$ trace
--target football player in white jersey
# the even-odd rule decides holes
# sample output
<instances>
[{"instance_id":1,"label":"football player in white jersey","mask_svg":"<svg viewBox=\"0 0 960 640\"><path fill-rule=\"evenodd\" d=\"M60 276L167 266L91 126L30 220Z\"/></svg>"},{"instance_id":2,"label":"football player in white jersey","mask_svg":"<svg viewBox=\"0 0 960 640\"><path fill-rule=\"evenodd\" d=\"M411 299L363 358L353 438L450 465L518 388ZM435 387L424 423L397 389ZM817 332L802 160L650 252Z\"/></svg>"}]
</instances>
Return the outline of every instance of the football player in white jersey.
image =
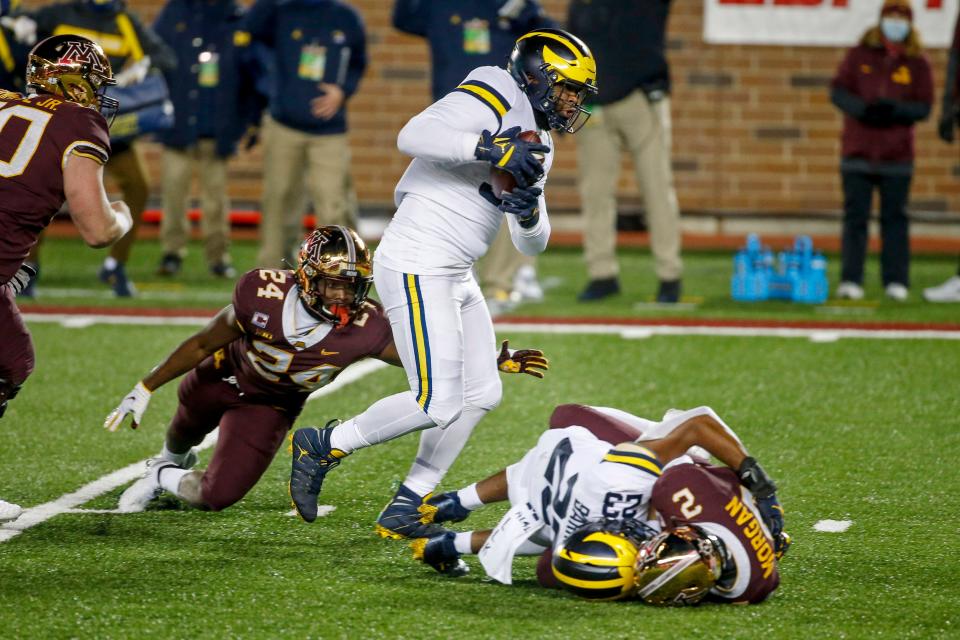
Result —
<instances>
[{"instance_id":1,"label":"football player in white jersey","mask_svg":"<svg viewBox=\"0 0 960 640\"><path fill-rule=\"evenodd\" d=\"M537 555L562 546L569 536L591 522L647 520L653 486L666 467L694 461L690 456L699 446L737 472L740 481L757 499L759 511L778 533L784 526L774 483L744 448L736 434L708 407L669 412L662 422L650 421L617 411L574 405L561 405L551 419L551 429L543 433L538 442L521 460L488 478L458 491L429 497L420 508L425 523L459 522L482 505L509 499L511 508L493 531L445 532L413 541L414 556L448 576L463 575L468 570L460 555L477 552L488 576L510 585L514 555ZM648 525L659 531L659 524L652 518ZM573 419L581 423L562 427Z\"/></svg>"},{"instance_id":2,"label":"football player in white jersey","mask_svg":"<svg viewBox=\"0 0 960 640\"><path fill-rule=\"evenodd\" d=\"M420 524L418 507L450 468L478 421L501 402L501 385L489 354L495 349L495 330L471 267L487 250L505 219L517 249L532 256L546 249L550 229L543 189L553 160L551 130L577 131L589 115L582 106L585 97L596 92L596 64L587 46L576 37L561 30L546 29L529 32L518 40L506 67L478 67L456 89L411 119L399 133L398 148L413 159L394 192L397 210L375 254L374 277L411 389L382 399L359 415L331 428L302 428L294 434L290 493L299 514L306 522L316 519L317 497L325 474L353 451L424 429L416 459L402 485L378 518L377 531L386 538L420 537L438 529ZM496 196L492 183L492 169L510 172L517 186ZM536 131L542 143L523 139L526 131Z\"/></svg>"}]
</instances>

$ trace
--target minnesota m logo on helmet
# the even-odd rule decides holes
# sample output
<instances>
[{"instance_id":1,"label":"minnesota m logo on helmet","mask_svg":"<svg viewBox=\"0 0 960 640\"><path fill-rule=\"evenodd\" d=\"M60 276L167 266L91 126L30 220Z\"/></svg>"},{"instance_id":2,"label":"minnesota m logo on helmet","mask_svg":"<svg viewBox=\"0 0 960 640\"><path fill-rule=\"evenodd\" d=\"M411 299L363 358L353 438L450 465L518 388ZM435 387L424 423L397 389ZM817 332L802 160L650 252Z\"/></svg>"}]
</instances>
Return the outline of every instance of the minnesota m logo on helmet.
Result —
<instances>
[{"instance_id":1,"label":"minnesota m logo on helmet","mask_svg":"<svg viewBox=\"0 0 960 640\"><path fill-rule=\"evenodd\" d=\"M96 45L89 41L84 41L75 40L65 42L65 45L57 64L68 64L77 62L89 64L93 71L104 76L108 75L109 70L98 57L94 48Z\"/></svg>"}]
</instances>

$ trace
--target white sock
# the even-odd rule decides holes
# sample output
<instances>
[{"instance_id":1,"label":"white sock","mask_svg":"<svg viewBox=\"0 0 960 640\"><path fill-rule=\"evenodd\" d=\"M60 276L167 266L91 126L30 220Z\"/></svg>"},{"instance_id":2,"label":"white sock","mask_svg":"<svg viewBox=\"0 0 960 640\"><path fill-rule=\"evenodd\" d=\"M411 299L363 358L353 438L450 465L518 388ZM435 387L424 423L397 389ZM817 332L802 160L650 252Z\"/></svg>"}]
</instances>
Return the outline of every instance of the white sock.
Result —
<instances>
[{"instance_id":1,"label":"white sock","mask_svg":"<svg viewBox=\"0 0 960 640\"><path fill-rule=\"evenodd\" d=\"M182 453L172 453L167 447L166 443L165 441L160 454L160 458L174 463L181 467L191 452L189 451Z\"/></svg>"},{"instance_id":2,"label":"white sock","mask_svg":"<svg viewBox=\"0 0 960 640\"><path fill-rule=\"evenodd\" d=\"M461 506L471 511L477 509L483 505L484 503L480 500L477 489L477 484L474 483L456 492L460 502Z\"/></svg>"},{"instance_id":3,"label":"white sock","mask_svg":"<svg viewBox=\"0 0 960 640\"><path fill-rule=\"evenodd\" d=\"M109 256L104 259L103 267L108 270L113 270L117 268L118 262L116 259L111 256Z\"/></svg>"},{"instance_id":4,"label":"white sock","mask_svg":"<svg viewBox=\"0 0 960 640\"><path fill-rule=\"evenodd\" d=\"M356 422L356 418L352 418L334 427L330 437L331 446L347 453L351 453L357 449L368 447L371 443L364 440L357 427Z\"/></svg>"},{"instance_id":5,"label":"white sock","mask_svg":"<svg viewBox=\"0 0 960 640\"><path fill-rule=\"evenodd\" d=\"M180 482L184 476L191 472L190 470L175 468L165 468L160 471L159 476L159 481L162 488L175 495L179 495L178 490Z\"/></svg>"},{"instance_id":6,"label":"white sock","mask_svg":"<svg viewBox=\"0 0 960 640\"><path fill-rule=\"evenodd\" d=\"M464 408L460 416L443 429L437 428L428 429L421 434L420 444L416 458L403 483L409 488L422 495L433 491L445 475L464 447L477 423L486 415L487 411L469 406Z\"/></svg>"},{"instance_id":7,"label":"white sock","mask_svg":"<svg viewBox=\"0 0 960 640\"><path fill-rule=\"evenodd\" d=\"M446 469L442 470L431 467L425 464L418 458L411 467L406 478L403 482L405 486L421 496L425 496L433 491L439 484L445 474ZM432 430L439 430L435 426Z\"/></svg>"},{"instance_id":8,"label":"white sock","mask_svg":"<svg viewBox=\"0 0 960 640\"><path fill-rule=\"evenodd\" d=\"M458 532L454 540L454 545L457 552L463 554L471 554L473 553L471 545L472 532L468 531L469 532Z\"/></svg>"},{"instance_id":9,"label":"white sock","mask_svg":"<svg viewBox=\"0 0 960 640\"><path fill-rule=\"evenodd\" d=\"M434 426L433 422L422 410L409 390L379 400L358 416L336 427L331 435L331 446L349 453L355 450L390 440L414 431Z\"/></svg>"}]
</instances>

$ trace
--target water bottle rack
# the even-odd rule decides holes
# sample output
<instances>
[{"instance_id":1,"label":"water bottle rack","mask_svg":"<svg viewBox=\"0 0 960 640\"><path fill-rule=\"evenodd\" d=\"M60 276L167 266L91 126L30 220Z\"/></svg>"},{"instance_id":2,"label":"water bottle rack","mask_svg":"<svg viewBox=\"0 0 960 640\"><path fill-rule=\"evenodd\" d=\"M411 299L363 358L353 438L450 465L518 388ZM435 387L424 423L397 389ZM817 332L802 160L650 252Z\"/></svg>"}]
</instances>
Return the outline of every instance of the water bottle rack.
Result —
<instances>
[{"instance_id":1,"label":"water bottle rack","mask_svg":"<svg viewBox=\"0 0 960 640\"><path fill-rule=\"evenodd\" d=\"M776 262L771 248L762 245L759 237L755 234L749 234L744 248L737 252L734 258L734 270L731 282L731 294L733 299L739 301L788 300L801 303L820 304L826 301L828 294L828 283L826 273L826 259L820 252L814 252L811 237L803 235L795 237L793 248L778 253Z\"/></svg>"}]
</instances>

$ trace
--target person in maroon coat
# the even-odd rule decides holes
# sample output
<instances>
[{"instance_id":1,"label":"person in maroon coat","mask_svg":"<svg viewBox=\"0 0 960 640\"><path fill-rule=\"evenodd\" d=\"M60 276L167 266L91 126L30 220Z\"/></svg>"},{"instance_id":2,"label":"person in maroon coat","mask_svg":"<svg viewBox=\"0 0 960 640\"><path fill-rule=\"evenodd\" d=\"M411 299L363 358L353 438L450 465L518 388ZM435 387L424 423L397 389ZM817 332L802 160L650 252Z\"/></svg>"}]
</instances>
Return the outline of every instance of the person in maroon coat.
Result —
<instances>
[{"instance_id":1,"label":"person in maroon coat","mask_svg":"<svg viewBox=\"0 0 960 640\"><path fill-rule=\"evenodd\" d=\"M914 150L914 123L929 117L933 98L933 83L930 63L922 52L919 36L912 24L912 10L909 0L885 0L881 10L880 23L868 29L857 45L848 51L831 83L831 101L844 113L841 170L844 198L841 281L836 291L839 298L861 299L871 202L874 189L879 190L882 243L881 274L887 297L899 301L907 300L909 283L909 227L906 209L913 172Z\"/></svg>"}]
</instances>

